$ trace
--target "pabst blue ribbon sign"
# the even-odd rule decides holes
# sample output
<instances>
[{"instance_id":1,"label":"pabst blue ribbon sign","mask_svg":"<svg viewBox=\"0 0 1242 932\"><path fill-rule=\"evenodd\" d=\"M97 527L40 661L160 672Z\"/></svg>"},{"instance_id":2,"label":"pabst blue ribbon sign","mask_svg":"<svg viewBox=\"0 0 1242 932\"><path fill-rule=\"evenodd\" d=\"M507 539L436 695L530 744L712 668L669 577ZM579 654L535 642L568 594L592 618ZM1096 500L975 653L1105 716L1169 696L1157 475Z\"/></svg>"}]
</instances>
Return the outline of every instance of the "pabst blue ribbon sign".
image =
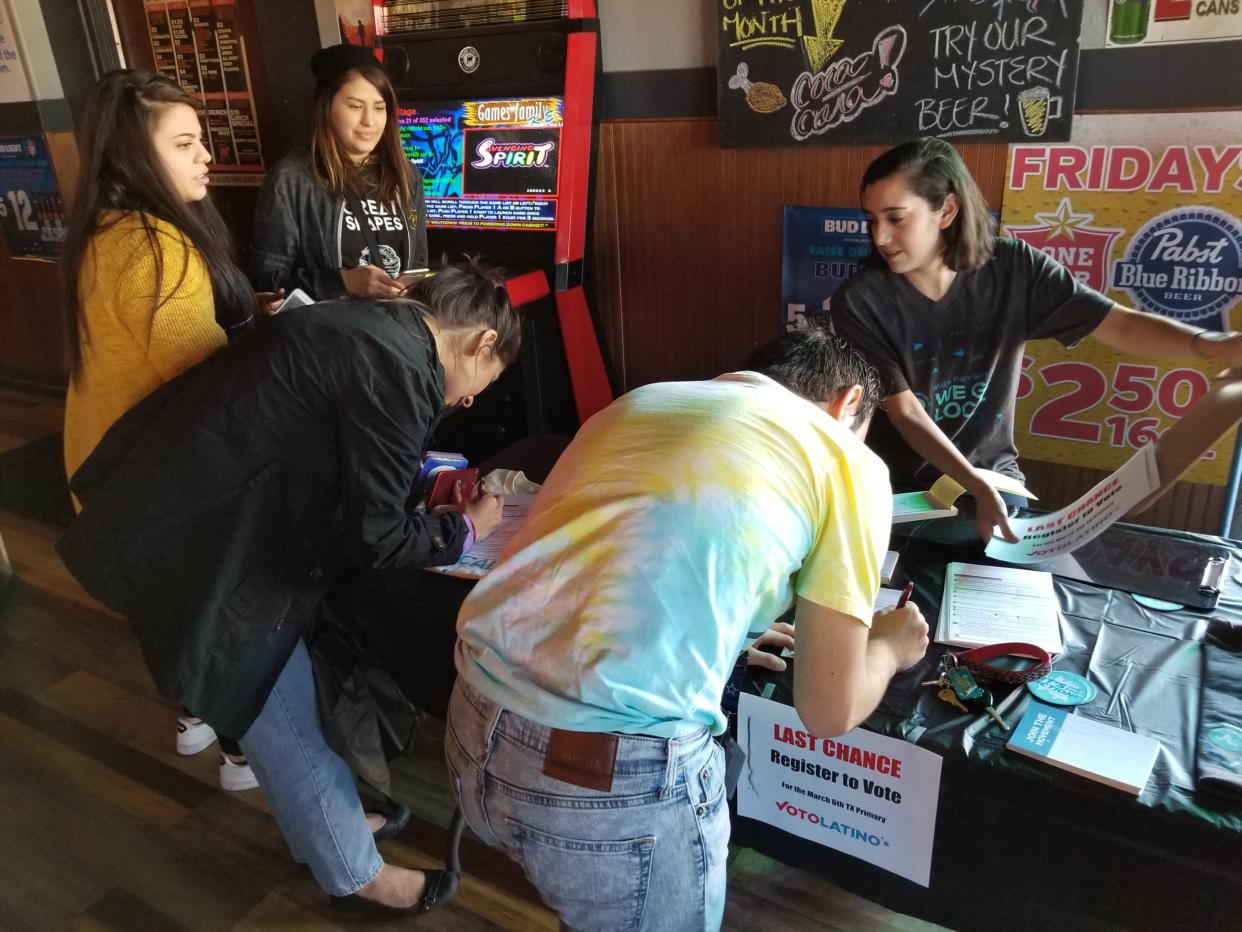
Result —
<instances>
[{"instance_id":1,"label":"pabst blue ribbon sign","mask_svg":"<svg viewBox=\"0 0 1242 932\"><path fill-rule=\"evenodd\" d=\"M1086 284L1124 305L1213 331L1242 328L1242 114L1209 114L1075 117L1072 144L1012 146L1002 212L1002 231L1052 255ZM1130 359L1089 338L1070 351L1054 341L1030 342L1021 379L1015 433L1018 447L1025 458L1112 470L1128 459L1136 448L1152 441L1206 393L1210 378L1221 366L1195 356L1170 360ZM1234 445L1232 433L1190 471L1187 480L1224 485Z\"/></svg>"},{"instance_id":2,"label":"pabst blue ribbon sign","mask_svg":"<svg viewBox=\"0 0 1242 932\"><path fill-rule=\"evenodd\" d=\"M1242 224L1231 214L1210 207L1177 208L1156 216L1142 226L1132 238L1125 257L1114 265L1111 286L1129 295L1133 307L1154 311L1179 320L1218 330L1229 329L1226 313L1242 293Z\"/></svg>"}]
</instances>

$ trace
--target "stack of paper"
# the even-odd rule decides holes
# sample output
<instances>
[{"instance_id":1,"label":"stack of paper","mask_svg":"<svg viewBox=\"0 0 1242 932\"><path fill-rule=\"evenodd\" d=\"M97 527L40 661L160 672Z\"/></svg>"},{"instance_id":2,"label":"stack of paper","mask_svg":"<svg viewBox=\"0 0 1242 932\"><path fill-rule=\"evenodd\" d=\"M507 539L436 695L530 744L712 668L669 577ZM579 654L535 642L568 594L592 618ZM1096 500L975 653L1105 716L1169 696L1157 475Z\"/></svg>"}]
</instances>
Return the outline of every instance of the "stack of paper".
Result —
<instances>
[{"instance_id":1,"label":"stack of paper","mask_svg":"<svg viewBox=\"0 0 1242 932\"><path fill-rule=\"evenodd\" d=\"M483 541L477 541L471 549L462 555L458 562L447 566L425 567L429 571L466 578L481 578L497 563L505 548L523 524L536 495L505 495L500 526Z\"/></svg>"},{"instance_id":2,"label":"stack of paper","mask_svg":"<svg viewBox=\"0 0 1242 932\"><path fill-rule=\"evenodd\" d=\"M1051 573L1015 568L956 563L946 565L945 586L935 640L939 643L969 648L1008 642L1022 642L1040 646L1053 655L1064 650L1060 629L1061 616Z\"/></svg>"},{"instance_id":3,"label":"stack of paper","mask_svg":"<svg viewBox=\"0 0 1242 932\"><path fill-rule=\"evenodd\" d=\"M1032 702L1006 746L1012 750L1080 775L1135 794L1141 793L1148 780L1160 747L1155 739L1088 718L1069 709Z\"/></svg>"}]
</instances>

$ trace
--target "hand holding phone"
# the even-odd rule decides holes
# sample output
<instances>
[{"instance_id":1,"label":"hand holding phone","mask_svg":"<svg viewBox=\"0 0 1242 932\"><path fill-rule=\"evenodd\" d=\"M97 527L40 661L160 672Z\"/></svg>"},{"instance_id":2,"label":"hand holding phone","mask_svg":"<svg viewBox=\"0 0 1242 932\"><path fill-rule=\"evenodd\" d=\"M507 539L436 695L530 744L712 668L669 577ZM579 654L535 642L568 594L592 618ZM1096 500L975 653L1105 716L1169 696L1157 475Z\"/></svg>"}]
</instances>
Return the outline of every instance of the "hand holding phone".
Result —
<instances>
[{"instance_id":1,"label":"hand holding phone","mask_svg":"<svg viewBox=\"0 0 1242 932\"><path fill-rule=\"evenodd\" d=\"M452 511L465 511L465 504L475 496L475 488L480 480L480 471L477 467L454 470L447 470L434 474L432 487L427 499L427 510L442 508ZM454 501L454 488L461 482L461 493L459 501Z\"/></svg>"}]
</instances>

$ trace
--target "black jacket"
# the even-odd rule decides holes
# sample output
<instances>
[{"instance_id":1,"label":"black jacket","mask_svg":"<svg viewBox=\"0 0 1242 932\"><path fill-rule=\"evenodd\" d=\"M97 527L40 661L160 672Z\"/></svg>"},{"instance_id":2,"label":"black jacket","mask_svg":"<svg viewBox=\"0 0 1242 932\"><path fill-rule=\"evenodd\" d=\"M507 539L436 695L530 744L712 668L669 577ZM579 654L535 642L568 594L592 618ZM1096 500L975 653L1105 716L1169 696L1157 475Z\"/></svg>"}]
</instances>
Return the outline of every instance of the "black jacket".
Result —
<instances>
[{"instance_id":1,"label":"black jacket","mask_svg":"<svg viewBox=\"0 0 1242 932\"><path fill-rule=\"evenodd\" d=\"M69 569L94 597L129 618L159 688L226 735L244 736L337 571L347 562L382 582L399 583L424 566L450 564L459 557L468 532L463 516L455 513L433 518L413 509L412 488L422 456L444 404L443 374L429 329L409 306L340 300L288 312L155 391L117 422L72 479L83 510L57 547Z\"/></svg>"},{"instance_id":2,"label":"black jacket","mask_svg":"<svg viewBox=\"0 0 1242 932\"><path fill-rule=\"evenodd\" d=\"M342 276L341 232L344 210L344 198L331 195L323 185L311 176L308 151L301 149L291 153L277 163L268 173L259 195L250 250L249 273L254 288L259 291L301 288L316 300L324 300L346 294ZM411 269L428 266L427 218L421 171L410 162L412 203L407 225L407 254Z\"/></svg>"}]
</instances>

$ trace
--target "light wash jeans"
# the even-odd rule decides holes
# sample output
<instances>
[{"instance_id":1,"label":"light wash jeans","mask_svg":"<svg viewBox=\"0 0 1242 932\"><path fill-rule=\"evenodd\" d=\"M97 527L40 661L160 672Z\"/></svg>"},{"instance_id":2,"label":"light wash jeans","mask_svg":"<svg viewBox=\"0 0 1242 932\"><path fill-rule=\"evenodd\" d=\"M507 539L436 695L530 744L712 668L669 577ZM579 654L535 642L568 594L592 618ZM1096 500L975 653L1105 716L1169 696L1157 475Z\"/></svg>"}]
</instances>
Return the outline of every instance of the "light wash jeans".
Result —
<instances>
[{"instance_id":1,"label":"light wash jeans","mask_svg":"<svg viewBox=\"0 0 1242 932\"><path fill-rule=\"evenodd\" d=\"M305 644L300 640L272 689L261 712L240 743L295 859L308 865L320 886L329 894L341 896L355 892L378 874L383 864L368 825L350 768L325 742L320 727L310 660Z\"/></svg>"},{"instance_id":2,"label":"light wash jeans","mask_svg":"<svg viewBox=\"0 0 1242 932\"><path fill-rule=\"evenodd\" d=\"M588 930L717 930L722 922L726 888L726 866L730 825L724 789L724 754L705 728L683 738L669 739L619 734L612 792L588 790L542 774L549 729L498 706L458 679L450 702L445 742L450 773L468 824L479 837L519 863L548 906L557 912L565 928Z\"/></svg>"}]
</instances>

